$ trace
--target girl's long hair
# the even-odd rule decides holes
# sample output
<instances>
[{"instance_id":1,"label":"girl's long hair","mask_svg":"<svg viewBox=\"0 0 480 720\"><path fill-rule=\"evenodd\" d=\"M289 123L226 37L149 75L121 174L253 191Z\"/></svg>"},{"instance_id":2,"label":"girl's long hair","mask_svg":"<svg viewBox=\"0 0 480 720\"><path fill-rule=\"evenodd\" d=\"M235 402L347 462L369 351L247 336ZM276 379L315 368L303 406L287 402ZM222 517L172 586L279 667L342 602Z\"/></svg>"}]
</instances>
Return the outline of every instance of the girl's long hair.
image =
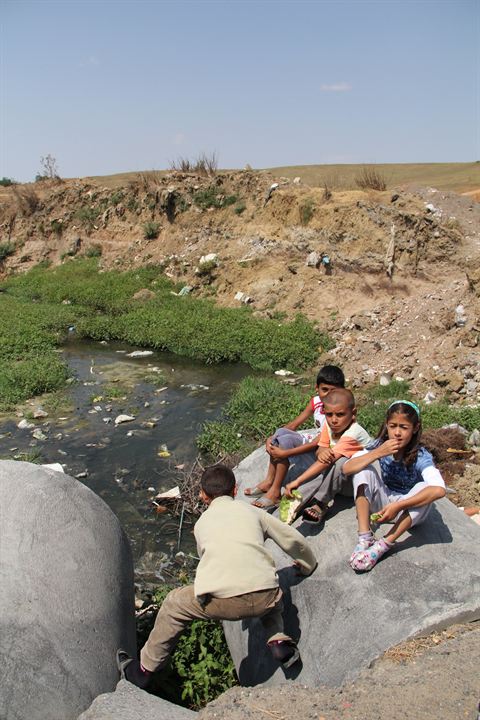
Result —
<instances>
[{"instance_id":1,"label":"girl's long hair","mask_svg":"<svg viewBox=\"0 0 480 720\"><path fill-rule=\"evenodd\" d=\"M383 443L388 439L388 432L387 425L392 415L399 413L406 415L414 427L418 425L417 429L413 434L411 439L405 449L403 459L404 464L409 466L415 463L420 445L420 440L422 432L422 425L420 417L412 406L402 402L398 401L388 408L385 420L380 429L376 439Z\"/></svg>"}]
</instances>

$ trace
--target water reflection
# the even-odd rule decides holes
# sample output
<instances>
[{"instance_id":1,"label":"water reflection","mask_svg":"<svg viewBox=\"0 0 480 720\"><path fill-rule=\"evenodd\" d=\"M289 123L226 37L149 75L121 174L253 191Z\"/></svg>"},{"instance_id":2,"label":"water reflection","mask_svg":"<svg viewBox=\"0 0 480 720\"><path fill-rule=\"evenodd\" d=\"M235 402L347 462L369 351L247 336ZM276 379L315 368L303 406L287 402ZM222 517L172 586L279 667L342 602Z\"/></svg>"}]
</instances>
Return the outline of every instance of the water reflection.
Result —
<instances>
[{"instance_id":1,"label":"water reflection","mask_svg":"<svg viewBox=\"0 0 480 720\"><path fill-rule=\"evenodd\" d=\"M217 418L230 395L235 384L251 370L245 366L204 366L168 353L154 353L146 357L126 357L134 349L122 344L71 341L62 351L77 381L67 391L73 407L66 411L61 408L47 417L33 421L46 437L43 441L32 437L33 430L20 430L12 419L0 425L0 456L11 457L39 451L43 463L60 462L68 474L76 477L103 498L119 518L131 542L138 575L149 576L157 567L157 578L161 579L162 560L177 550L178 524L169 513L158 515L151 502L154 493L174 485L174 465L192 462L197 453L195 439L204 421ZM187 523L183 529L181 550L194 553L191 525ZM115 420L121 414L132 415L135 419L115 426Z\"/></svg>"}]
</instances>

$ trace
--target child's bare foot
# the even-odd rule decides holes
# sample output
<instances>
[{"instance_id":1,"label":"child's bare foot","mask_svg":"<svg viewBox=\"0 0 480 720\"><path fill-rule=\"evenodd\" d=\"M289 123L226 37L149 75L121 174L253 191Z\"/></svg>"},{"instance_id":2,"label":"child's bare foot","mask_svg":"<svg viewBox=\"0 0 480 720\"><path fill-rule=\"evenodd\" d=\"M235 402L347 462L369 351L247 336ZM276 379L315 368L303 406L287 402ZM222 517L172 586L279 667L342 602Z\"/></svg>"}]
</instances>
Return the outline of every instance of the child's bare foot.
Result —
<instances>
[{"instance_id":1,"label":"child's bare foot","mask_svg":"<svg viewBox=\"0 0 480 720\"><path fill-rule=\"evenodd\" d=\"M272 483L270 483L267 481L263 481L258 485L254 487L249 487L244 490L244 494L251 497L257 497L267 493L270 488Z\"/></svg>"}]
</instances>

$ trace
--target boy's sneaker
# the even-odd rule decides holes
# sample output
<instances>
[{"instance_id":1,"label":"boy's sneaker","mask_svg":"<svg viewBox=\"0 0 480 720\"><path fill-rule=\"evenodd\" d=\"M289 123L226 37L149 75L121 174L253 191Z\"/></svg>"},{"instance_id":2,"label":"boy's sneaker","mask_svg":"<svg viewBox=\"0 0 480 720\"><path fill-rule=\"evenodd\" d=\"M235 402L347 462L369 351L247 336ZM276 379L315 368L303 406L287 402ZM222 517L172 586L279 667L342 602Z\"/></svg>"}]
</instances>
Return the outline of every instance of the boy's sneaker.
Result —
<instances>
[{"instance_id":1,"label":"boy's sneaker","mask_svg":"<svg viewBox=\"0 0 480 720\"><path fill-rule=\"evenodd\" d=\"M273 640L267 643L267 644L273 656L284 668L288 668L298 661L300 658L300 654L296 643L292 640Z\"/></svg>"}]
</instances>

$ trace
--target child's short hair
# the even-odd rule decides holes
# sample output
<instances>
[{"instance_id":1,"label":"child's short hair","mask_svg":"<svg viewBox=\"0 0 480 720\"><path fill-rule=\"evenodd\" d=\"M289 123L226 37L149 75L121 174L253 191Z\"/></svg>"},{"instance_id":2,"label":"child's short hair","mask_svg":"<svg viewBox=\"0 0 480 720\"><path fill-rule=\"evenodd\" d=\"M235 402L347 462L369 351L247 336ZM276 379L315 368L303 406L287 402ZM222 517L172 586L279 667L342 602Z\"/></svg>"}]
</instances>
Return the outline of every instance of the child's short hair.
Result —
<instances>
[{"instance_id":1,"label":"child's short hair","mask_svg":"<svg viewBox=\"0 0 480 720\"><path fill-rule=\"evenodd\" d=\"M206 468L203 473L201 479L201 488L209 498L215 498L224 495L232 495L235 487L236 482L234 474L232 470L226 466L221 464L217 464Z\"/></svg>"},{"instance_id":2,"label":"child's short hair","mask_svg":"<svg viewBox=\"0 0 480 720\"><path fill-rule=\"evenodd\" d=\"M324 365L319 371L317 375L316 384L317 386L323 383L335 386L341 388L343 388L345 384L345 379L343 371L337 366L331 365Z\"/></svg>"},{"instance_id":3,"label":"child's short hair","mask_svg":"<svg viewBox=\"0 0 480 720\"><path fill-rule=\"evenodd\" d=\"M353 410L355 407L355 399L353 393L349 389L341 388L336 388L331 390L325 398L323 402L324 406L328 406L342 403L346 405L349 410Z\"/></svg>"}]
</instances>

